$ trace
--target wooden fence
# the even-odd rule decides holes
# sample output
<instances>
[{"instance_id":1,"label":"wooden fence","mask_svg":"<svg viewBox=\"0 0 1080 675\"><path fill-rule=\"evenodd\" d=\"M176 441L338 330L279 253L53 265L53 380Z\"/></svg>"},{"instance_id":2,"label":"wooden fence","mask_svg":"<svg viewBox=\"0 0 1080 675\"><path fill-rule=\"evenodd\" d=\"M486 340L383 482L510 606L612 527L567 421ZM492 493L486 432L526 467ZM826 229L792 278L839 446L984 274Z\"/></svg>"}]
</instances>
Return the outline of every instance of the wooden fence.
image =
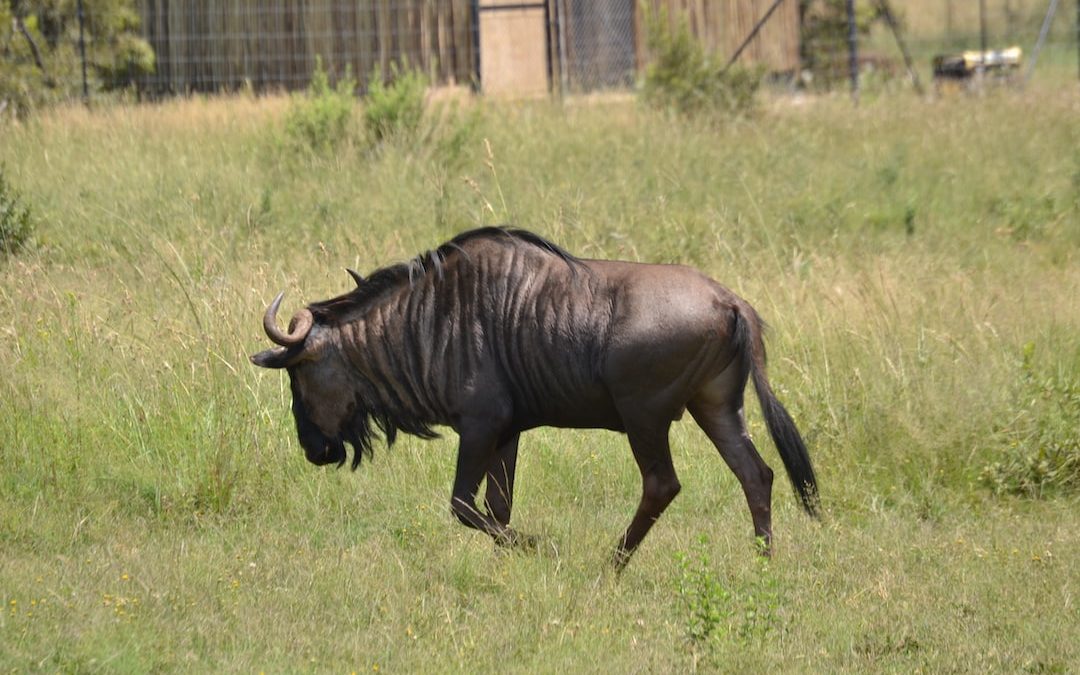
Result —
<instances>
[{"instance_id":1,"label":"wooden fence","mask_svg":"<svg viewBox=\"0 0 1080 675\"><path fill-rule=\"evenodd\" d=\"M385 76L392 62L403 62L425 71L436 83L473 83L477 79L479 35L475 0L153 0L139 0L144 35L157 54L157 71L139 82L145 92L158 93L229 90L248 85L258 90L302 88L307 85L318 55L333 78L343 74L347 65L362 83L375 68ZM646 61L643 11L657 10L674 21L682 14L688 17L692 30L708 48L730 55L772 4L772 0L643 0L542 0L546 7L549 65L553 89L570 82L575 91L629 84ZM742 62L759 63L774 71L793 71L798 65L798 0L786 0L747 50Z\"/></svg>"}]
</instances>

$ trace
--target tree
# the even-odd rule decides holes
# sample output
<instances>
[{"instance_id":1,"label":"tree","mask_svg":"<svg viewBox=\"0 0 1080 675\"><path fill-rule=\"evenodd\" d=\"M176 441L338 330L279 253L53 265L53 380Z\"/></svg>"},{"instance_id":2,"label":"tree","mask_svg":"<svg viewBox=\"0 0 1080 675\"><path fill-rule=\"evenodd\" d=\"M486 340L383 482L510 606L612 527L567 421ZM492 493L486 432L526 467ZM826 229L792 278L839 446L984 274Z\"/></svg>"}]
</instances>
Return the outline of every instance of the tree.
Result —
<instances>
[{"instance_id":1,"label":"tree","mask_svg":"<svg viewBox=\"0 0 1080 675\"><path fill-rule=\"evenodd\" d=\"M801 34L800 46L802 67L810 73L819 85L827 87L835 82L844 80L847 75L847 36L848 32L847 17L844 0L800 0L799 7ZM883 19L879 3L856 3L856 26L860 35L868 35L873 23Z\"/></svg>"},{"instance_id":2,"label":"tree","mask_svg":"<svg viewBox=\"0 0 1080 675\"><path fill-rule=\"evenodd\" d=\"M24 115L37 107L77 96L82 87L79 33L78 0L0 0L0 114ZM155 63L154 51L139 35L139 16L133 6L134 0L83 0L84 23L83 31L86 47L88 84L93 91L110 91L130 87L139 76L153 72Z\"/></svg>"}]
</instances>

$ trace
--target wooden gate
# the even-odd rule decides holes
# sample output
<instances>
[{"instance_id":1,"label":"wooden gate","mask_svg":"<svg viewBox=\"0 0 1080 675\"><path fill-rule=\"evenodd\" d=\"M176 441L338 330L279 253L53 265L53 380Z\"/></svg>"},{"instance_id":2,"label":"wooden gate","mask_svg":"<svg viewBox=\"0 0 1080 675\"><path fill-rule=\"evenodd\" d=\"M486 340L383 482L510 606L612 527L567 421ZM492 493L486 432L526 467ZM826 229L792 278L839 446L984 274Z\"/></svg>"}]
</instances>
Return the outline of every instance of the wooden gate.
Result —
<instances>
[{"instance_id":1,"label":"wooden gate","mask_svg":"<svg viewBox=\"0 0 1080 675\"><path fill-rule=\"evenodd\" d=\"M550 89L550 71L547 34L548 18L546 2L518 2L514 0L481 0L478 7L479 19L479 58L481 91L486 95L546 96Z\"/></svg>"}]
</instances>

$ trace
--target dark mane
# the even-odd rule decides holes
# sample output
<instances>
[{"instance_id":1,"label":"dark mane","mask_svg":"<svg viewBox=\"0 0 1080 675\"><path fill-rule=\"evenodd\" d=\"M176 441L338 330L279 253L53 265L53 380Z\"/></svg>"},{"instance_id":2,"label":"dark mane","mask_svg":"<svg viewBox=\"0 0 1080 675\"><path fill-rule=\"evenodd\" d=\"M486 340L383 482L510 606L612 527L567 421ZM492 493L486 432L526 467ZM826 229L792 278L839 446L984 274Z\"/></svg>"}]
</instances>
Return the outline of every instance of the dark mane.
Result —
<instances>
[{"instance_id":1,"label":"dark mane","mask_svg":"<svg viewBox=\"0 0 1080 675\"><path fill-rule=\"evenodd\" d=\"M408 261L391 265L374 271L355 289L347 293L325 301L312 303L308 307L317 321L333 323L353 310L364 306L390 289L398 288L405 283L411 284L432 272L442 277L444 259L455 250L468 257L461 246L467 242L479 239L509 238L537 247L555 255L572 266L580 263L579 259L557 245L532 232L520 228L488 226L465 231L433 250L420 254Z\"/></svg>"},{"instance_id":2,"label":"dark mane","mask_svg":"<svg viewBox=\"0 0 1080 675\"><path fill-rule=\"evenodd\" d=\"M490 226L475 229L461 233L442 247L455 244L460 244L476 238L496 238L500 236L507 236L536 246L554 254L568 263L576 263L580 262L577 258L561 247L528 230L504 226L495 227Z\"/></svg>"}]
</instances>

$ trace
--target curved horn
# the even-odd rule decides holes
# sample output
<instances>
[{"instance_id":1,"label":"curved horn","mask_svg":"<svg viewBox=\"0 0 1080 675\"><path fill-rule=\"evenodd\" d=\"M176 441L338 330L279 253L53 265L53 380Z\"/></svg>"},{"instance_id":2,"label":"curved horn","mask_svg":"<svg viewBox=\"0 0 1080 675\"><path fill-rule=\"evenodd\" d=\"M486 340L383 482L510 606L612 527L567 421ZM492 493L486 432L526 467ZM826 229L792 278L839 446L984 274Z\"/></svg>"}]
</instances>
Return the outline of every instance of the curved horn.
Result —
<instances>
[{"instance_id":1,"label":"curved horn","mask_svg":"<svg viewBox=\"0 0 1080 675\"><path fill-rule=\"evenodd\" d=\"M356 271L350 268L346 268L346 270L353 279L358 287L362 285L363 281L363 277Z\"/></svg>"},{"instance_id":2,"label":"curved horn","mask_svg":"<svg viewBox=\"0 0 1080 675\"><path fill-rule=\"evenodd\" d=\"M313 324L313 316L307 308L299 310L293 319L294 326L289 333L282 332L276 322L276 316L285 292L281 291L267 309L263 321L265 331L270 340L279 345L289 347L303 343L307 336Z\"/></svg>"}]
</instances>

